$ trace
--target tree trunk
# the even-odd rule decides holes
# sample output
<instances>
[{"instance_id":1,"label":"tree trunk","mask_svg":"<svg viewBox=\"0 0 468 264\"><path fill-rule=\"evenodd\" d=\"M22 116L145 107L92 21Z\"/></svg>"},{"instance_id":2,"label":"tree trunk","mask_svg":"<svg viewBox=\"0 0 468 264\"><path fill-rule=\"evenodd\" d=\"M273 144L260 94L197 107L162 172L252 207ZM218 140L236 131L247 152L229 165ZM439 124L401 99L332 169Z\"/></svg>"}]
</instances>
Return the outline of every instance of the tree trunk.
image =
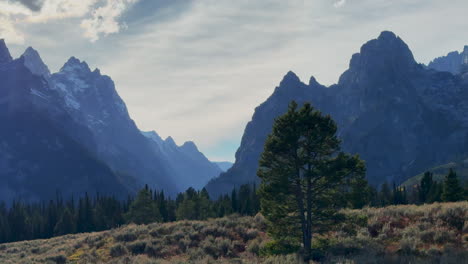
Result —
<instances>
[{"instance_id":1,"label":"tree trunk","mask_svg":"<svg viewBox=\"0 0 468 264\"><path fill-rule=\"evenodd\" d=\"M305 263L309 263L311 259L311 254L312 232L312 184L311 177L312 179L311 170L311 164L309 163L308 165L306 179L307 184L306 195L306 225L304 237L304 261Z\"/></svg>"}]
</instances>

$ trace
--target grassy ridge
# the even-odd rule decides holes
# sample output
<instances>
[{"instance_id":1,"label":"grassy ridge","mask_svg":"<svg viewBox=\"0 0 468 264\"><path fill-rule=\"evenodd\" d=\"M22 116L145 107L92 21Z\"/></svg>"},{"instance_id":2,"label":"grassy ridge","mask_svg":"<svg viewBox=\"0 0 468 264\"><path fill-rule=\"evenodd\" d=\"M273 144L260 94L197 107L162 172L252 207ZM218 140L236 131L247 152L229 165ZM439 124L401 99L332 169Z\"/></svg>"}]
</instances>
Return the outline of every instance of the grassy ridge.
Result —
<instances>
[{"instance_id":1,"label":"grassy ridge","mask_svg":"<svg viewBox=\"0 0 468 264\"><path fill-rule=\"evenodd\" d=\"M269 239L265 232L265 224L262 215L254 217L245 217L233 216L205 221L180 221L171 223L143 225L129 225L109 231L70 235L44 240L26 241L0 245L0 263L154 263L296 263L296 256L261 256L262 248ZM355 263L418 263L462 263L468 258L468 202L458 202L417 206L413 205L393 206L382 208L367 208L360 210L343 210L346 221L327 233L314 238L314 247L321 250L323 262L332 263L340 262Z\"/></svg>"},{"instance_id":2,"label":"grassy ridge","mask_svg":"<svg viewBox=\"0 0 468 264\"><path fill-rule=\"evenodd\" d=\"M468 181L468 159L457 162L452 162L438 166L428 169L428 171L433 173L433 180L438 182L442 182L444 180L450 169L454 170L462 183L463 183ZM410 178L401 184L403 186L407 187L407 188L415 186L419 184L424 175L424 172L422 173Z\"/></svg>"}]
</instances>

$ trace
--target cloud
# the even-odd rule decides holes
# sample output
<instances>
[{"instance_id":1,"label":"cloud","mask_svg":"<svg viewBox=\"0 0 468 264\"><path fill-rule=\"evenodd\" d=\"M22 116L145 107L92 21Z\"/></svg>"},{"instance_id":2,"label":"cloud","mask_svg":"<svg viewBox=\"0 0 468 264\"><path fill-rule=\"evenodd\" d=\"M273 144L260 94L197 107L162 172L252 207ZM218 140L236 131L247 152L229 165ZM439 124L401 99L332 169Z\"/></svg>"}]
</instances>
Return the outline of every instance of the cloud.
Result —
<instances>
[{"instance_id":1,"label":"cloud","mask_svg":"<svg viewBox=\"0 0 468 264\"><path fill-rule=\"evenodd\" d=\"M346 0L336 0L334 4L335 9L336 8L340 8L342 7L346 4Z\"/></svg>"},{"instance_id":2,"label":"cloud","mask_svg":"<svg viewBox=\"0 0 468 264\"><path fill-rule=\"evenodd\" d=\"M333 4L338 0L235 0L217 0L177 1L178 5L173 4L176 0L141 0L133 6L129 4L123 14L103 12L94 15L94 11L107 5L106 1L77 0L56 2L69 3L59 10L54 10L51 0L46 0L40 12L35 13L20 4L8 7L18 16L25 13L41 22L15 23L16 31L24 34L26 45L33 45L53 69L59 69L70 55L75 55L112 77L119 93L125 101L133 118L142 130L155 130L163 136L173 136L178 143L192 139L208 157L220 160L232 160L246 124L251 118L255 108L269 96L287 71L294 70L306 83L313 74L322 84L333 84L348 66L350 57L369 39L377 37L382 30L392 30L407 42L419 62L427 62L436 57L461 48L468 43L468 35L459 33L466 31L465 11L468 7L467 0L454 0L449 4L436 0L371 0L347 1L344 7L336 9ZM96 32L99 41L92 43L87 40L96 35L82 36L87 30L80 26L83 20L91 20L100 15L108 18L112 22L90 24L90 32ZM103 33L111 31L114 16L121 33ZM21 54L23 47L12 49L12 53ZM124 20L129 26L127 30L122 30ZM0 13L5 10L0 0ZM165 6L154 2L164 2Z\"/></svg>"},{"instance_id":3,"label":"cloud","mask_svg":"<svg viewBox=\"0 0 468 264\"><path fill-rule=\"evenodd\" d=\"M41 10L42 6L43 6L44 0L9 0L12 2L16 2L20 3L32 11L36 11L36 12Z\"/></svg>"},{"instance_id":4,"label":"cloud","mask_svg":"<svg viewBox=\"0 0 468 264\"><path fill-rule=\"evenodd\" d=\"M85 31L84 36L93 42L97 41L101 34L105 36L114 33L118 33L120 29L126 26L125 24L120 24L117 20L131 4L134 4L138 0L107 0L104 6L102 6L93 11L90 18L83 20L80 25Z\"/></svg>"},{"instance_id":5,"label":"cloud","mask_svg":"<svg viewBox=\"0 0 468 264\"><path fill-rule=\"evenodd\" d=\"M2 38L7 40L8 44L23 44L25 41L25 36L21 33L16 30L13 24L7 17L3 16L0 15L0 39Z\"/></svg>"},{"instance_id":6,"label":"cloud","mask_svg":"<svg viewBox=\"0 0 468 264\"><path fill-rule=\"evenodd\" d=\"M0 2L0 17L3 23L0 26L0 33L4 36L12 39L17 42L22 39L26 38L24 34L18 30L18 27L27 24L37 24L48 23L52 21L66 20L75 19L76 27L80 27L83 31L82 36L94 42L102 35L106 36L113 33L118 33L121 29L125 27L125 23L118 21L121 16L135 3L140 0L10 0L6 2Z\"/></svg>"}]
</instances>

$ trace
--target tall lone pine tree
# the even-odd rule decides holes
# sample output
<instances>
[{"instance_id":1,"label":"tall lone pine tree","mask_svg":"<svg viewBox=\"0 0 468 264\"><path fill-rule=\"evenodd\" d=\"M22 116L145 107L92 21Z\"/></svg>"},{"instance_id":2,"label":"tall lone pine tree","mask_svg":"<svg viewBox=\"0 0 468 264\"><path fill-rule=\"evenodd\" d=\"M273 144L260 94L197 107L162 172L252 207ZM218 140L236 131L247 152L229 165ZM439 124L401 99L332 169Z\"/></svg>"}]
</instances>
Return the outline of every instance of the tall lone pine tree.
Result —
<instances>
[{"instance_id":1,"label":"tall lone pine tree","mask_svg":"<svg viewBox=\"0 0 468 264\"><path fill-rule=\"evenodd\" d=\"M360 186L365 178L365 164L358 156L351 156L340 151L340 140L336 137L337 126L331 118L314 109L310 104L305 104L299 111L297 103L292 102L287 113L276 119L272 132L268 137L260 161L258 175L262 181L259 190L261 202L261 210L267 221L269 234L281 245L303 245L303 259L305 263L309 263L312 257L311 245L313 232L320 232L336 220L338 209L342 204L338 201L343 201L344 189L354 182Z\"/></svg>"}]
</instances>

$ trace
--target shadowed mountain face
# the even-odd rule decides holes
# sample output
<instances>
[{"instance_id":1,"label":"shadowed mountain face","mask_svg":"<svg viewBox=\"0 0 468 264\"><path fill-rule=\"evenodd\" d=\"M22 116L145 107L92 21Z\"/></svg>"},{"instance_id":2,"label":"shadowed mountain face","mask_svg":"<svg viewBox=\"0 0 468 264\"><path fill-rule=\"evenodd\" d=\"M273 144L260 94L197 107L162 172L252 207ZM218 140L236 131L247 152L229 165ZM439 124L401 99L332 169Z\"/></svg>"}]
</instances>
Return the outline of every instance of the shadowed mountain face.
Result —
<instances>
[{"instance_id":1,"label":"shadowed mountain face","mask_svg":"<svg viewBox=\"0 0 468 264\"><path fill-rule=\"evenodd\" d=\"M290 72L286 75L270 97L256 109L253 117L246 127L240 147L236 154L236 161L232 168L208 184L207 188L212 195L216 196L229 191L235 186L258 181L256 174L259 159L265 139L271 130L274 118L286 112L289 102L294 100L300 103L309 102L317 109L331 116L338 124L339 129L338 133L342 141L342 149L347 152L357 153L366 161L368 178L371 184L378 185L385 181L400 182L426 168L449 161L454 157L466 155L468 151L468 103L468 83L463 77L428 69L416 63L409 48L401 39L390 32L382 32L378 38L370 41L362 46L360 52L352 56L349 69L342 74L338 83L329 87L322 86L312 77L308 84L302 83L295 74Z\"/></svg>"},{"instance_id":2,"label":"shadowed mountain face","mask_svg":"<svg viewBox=\"0 0 468 264\"><path fill-rule=\"evenodd\" d=\"M79 142L90 135L89 131L73 121L71 117L62 109L58 95L49 87L47 82L42 76L34 75L25 65L25 57L13 61L3 41L0 41L0 83L0 121L2 125L0 131L0 200L9 202L14 199L31 200L43 200L55 197L58 190L66 197L73 195L81 195L87 192L93 194L97 192L116 195L123 197L132 191L133 179L117 175L105 164L101 162ZM74 135L70 137L70 131L83 131Z\"/></svg>"}]
</instances>

